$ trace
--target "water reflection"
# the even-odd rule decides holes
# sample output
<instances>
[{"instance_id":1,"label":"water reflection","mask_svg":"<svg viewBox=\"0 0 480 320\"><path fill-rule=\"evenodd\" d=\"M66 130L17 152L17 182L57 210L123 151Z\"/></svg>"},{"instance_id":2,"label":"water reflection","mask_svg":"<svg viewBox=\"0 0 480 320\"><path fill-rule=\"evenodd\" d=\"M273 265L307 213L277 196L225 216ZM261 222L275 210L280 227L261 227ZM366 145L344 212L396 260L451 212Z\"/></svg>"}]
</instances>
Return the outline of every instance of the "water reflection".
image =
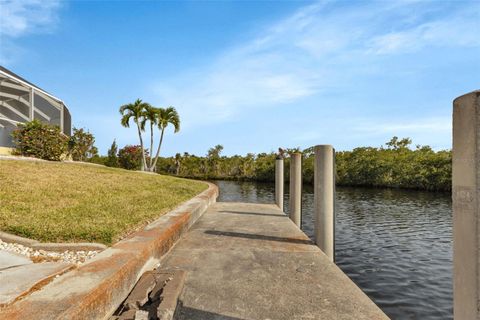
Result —
<instances>
[{"instance_id":1,"label":"water reflection","mask_svg":"<svg viewBox=\"0 0 480 320\"><path fill-rule=\"evenodd\" d=\"M337 188L336 201L336 264L393 319L453 319L452 270L452 215L450 194L384 189ZM219 201L232 201L262 203L274 203L274 188L273 184L223 181L217 181L220 191ZM302 202L302 228L307 235L313 237L313 189L305 185ZM288 193L285 196L285 207L288 212ZM288 192L288 185L284 190Z\"/></svg>"}]
</instances>

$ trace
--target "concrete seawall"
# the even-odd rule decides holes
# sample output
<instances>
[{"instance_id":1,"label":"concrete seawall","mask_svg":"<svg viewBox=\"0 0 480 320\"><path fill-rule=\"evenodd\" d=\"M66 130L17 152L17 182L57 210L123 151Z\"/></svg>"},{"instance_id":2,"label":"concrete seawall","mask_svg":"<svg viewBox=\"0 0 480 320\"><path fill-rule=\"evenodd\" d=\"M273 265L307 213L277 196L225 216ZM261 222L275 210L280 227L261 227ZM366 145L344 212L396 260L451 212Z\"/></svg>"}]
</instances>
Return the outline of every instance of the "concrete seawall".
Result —
<instances>
[{"instance_id":1,"label":"concrete seawall","mask_svg":"<svg viewBox=\"0 0 480 320\"><path fill-rule=\"evenodd\" d=\"M159 260L194 223L198 220L211 204L215 202L218 195L218 188L210 183L209 188L196 197L178 207L129 237L117 243L77 269L66 274L54 280L39 291L34 292L27 297L0 311L0 319L70 319L104 319L113 313L118 306L127 296L141 275L147 270L153 269Z\"/></svg>"}]
</instances>

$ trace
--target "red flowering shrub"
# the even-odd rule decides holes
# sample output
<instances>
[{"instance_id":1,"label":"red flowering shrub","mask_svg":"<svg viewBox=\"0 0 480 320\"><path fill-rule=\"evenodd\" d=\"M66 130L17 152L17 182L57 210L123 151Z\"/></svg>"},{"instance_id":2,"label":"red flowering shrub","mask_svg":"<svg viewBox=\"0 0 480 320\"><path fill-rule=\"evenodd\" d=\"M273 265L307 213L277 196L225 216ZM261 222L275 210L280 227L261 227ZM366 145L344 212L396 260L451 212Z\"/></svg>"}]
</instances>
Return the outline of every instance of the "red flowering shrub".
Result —
<instances>
[{"instance_id":1,"label":"red flowering shrub","mask_svg":"<svg viewBox=\"0 0 480 320\"><path fill-rule=\"evenodd\" d=\"M59 127L44 124L37 120L35 120L19 125L12 135L15 146L14 154L38 158L46 160L59 161L67 152L69 139L66 135L62 134Z\"/></svg>"},{"instance_id":2,"label":"red flowering shrub","mask_svg":"<svg viewBox=\"0 0 480 320\"><path fill-rule=\"evenodd\" d=\"M130 170L139 170L141 166L142 158L142 151L140 145L128 145L118 151L118 162L122 168Z\"/></svg>"}]
</instances>

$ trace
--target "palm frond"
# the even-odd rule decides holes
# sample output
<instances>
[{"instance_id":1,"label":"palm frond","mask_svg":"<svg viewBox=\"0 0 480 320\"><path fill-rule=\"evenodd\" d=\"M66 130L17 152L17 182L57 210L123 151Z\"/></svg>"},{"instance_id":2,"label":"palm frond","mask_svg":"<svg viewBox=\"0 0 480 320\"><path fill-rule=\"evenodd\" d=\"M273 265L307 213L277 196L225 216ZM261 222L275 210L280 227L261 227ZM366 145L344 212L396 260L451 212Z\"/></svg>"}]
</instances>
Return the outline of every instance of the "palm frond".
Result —
<instances>
[{"instance_id":1,"label":"palm frond","mask_svg":"<svg viewBox=\"0 0 480 320\"><path fill-rule=\"evenodd\" d=\"M121 119L121 125L125 127L129 128L129 123L132 116L131 113L128 113L124 115L123 116Z\"/></svg>"},{"instance_id":2,"label":"palm frond","mask_svg":"<svg viewBox=\"0 0 480 320\"><path fill-rule=\"evenodd\" d=\"M153 122L155 125L157 124L158 116L159 109L154 107L151 105L147 103L145 103L144 110L144 118L149 121Z\"/></svg>"},{"instance_id":3,"label":"palm frond","mask_svg":"<svg viewBox=\"0 0 480 320\"><path fill-rule=\"evenodd\" d=\"M158 117L157 122L158 120L158 126L160 129L164 129L169 125L167 124L172 124L174 127L174 131L175 133L179 131L180 129L180 119L178 113L174 107L170 106L171 107L163 108L159 108Z\"/></svg>"}]
</instances>

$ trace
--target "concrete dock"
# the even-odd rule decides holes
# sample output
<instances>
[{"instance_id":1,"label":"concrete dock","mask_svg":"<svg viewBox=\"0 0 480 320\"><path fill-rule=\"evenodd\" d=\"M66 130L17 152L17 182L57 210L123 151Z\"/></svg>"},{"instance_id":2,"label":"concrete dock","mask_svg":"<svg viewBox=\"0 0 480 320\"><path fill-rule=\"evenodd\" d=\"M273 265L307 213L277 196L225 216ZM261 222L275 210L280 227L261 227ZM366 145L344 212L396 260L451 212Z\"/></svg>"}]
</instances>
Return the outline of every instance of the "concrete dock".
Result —
<instances>
[{"instance_id":1,"label":"concrete dock","mask_svg":"<svg viewBox=\"0 0 480 320\"><path fill-rule=\"evenodd\" d=\"M161 319L217 320L300 319L389 319L276 205L232 203L215 203L218 193L218 188L210 183L208 189L97 255L93 259L29 292L21 298L0 308L0 319L22 320L29 319L35 314L35 319L67 319L71 320L108 319L126 299L144 273L157 267L159 272L185 271L184 285L176 305L175 316Z\"/></svg>"},{"instance_id":2,"label":"concrete dock","mask_svg":"<svg viewBox=\"0 0 480 320\"><path fill-rule=\"evenodd\" d=\"M161 261L161 268L187 270L187 278L177 309L175 319L226 319L230 320L245 319L387 319L389 318L335 265L309 239L277 206L260 204L218 203L212 205Z\"/></svg>"}]
</instances>

